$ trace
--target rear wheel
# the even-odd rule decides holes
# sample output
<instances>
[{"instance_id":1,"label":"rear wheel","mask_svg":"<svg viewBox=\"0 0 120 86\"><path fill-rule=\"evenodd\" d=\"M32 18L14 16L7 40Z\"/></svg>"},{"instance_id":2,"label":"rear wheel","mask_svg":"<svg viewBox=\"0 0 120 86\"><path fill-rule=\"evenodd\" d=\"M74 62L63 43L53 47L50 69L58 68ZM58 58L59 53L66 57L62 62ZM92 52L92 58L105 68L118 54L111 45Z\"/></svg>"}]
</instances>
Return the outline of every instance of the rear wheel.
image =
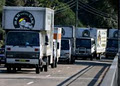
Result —
<instances>
[{"instance_id":1,"label":"rear wheel","mask_svg":"<svg viewBox=\"0 0 120 86\"><path fill-rule=\"evenodd\" d=\"M97 59L100 60L101 60L101 54L97 54Z\"/></svg>"},{"instance_id":2,"label":"rear wheel","mask_svg":"<svg viewBox=\"0 0 120 86\"><path fill-rule=\"evenodd\" d=\"M44 71L47 72L48 70L48 66L46 65L44 65Z\"/></svg>"},{"instance_id":3,"label":"rear wheel","mask_svg":"<svg viewBox=\"0 0 120 86\"><path fill-rule=\"evenodd\" d=\"M19 67L16 69L19 71L21 71L21 68Z\"/></svg>"},{"instance_id":4,"label":"rear wheel","mask_svg":"<svg viewBox=\"0 0 120 86\"><path fill-rule=\"evenodd\" d=\"M90 58L91 62L93 59L93 55L91 55Z\"/></svg>"},{"instance_id":5,"label":"rear wheel","mask_svg":"<svg viewBox=\"0 0 120 86\"><path fill-rule=\"evenodd\" d=\"M39 74L40 72L40 71L39 67L36 67L36 74Z\"/></svg>"},{"instance_id":6,"label":"rear wheel","mask_svg":"<svg viewBox=\"0 0 120 86\"><path fill-rule=\"evenodd\" d=\"M71 62L69 57L67 60L67 64L69 64Z\"/></svg>"},{"instance_id":7,"label":"rear wheel","mask_svg":"<svg viewBox=\"0 0 120 86\"><path fill-rule=\"evenodd\" d=\"M75 61L75 57L71 56L71 63L72 65Z\"/></svg>"},{"instance_id":8,"label":"rear wheel","mask_svg":"<svg viewBox=\"0 0 120 86\"><path fill-rule=\"evenodd\" d=\"M106 59L108 59L108 55L105 55Z\"/></svg>"},{"instance_id":9,"label":"rear wheel","mask_svg":"<svg viewBox=\"0 0 120 86\"><path fill-rule=\"evenodd\" d=\"M51 68L55 68L55 63L56 65L55 60L53 57L53 63L51 64Z\"/></svg>"},{"instance_id":10,"label":"rear wheel","mask_svg":"<svg viewBox=\"0 0 120 86\"><path fill-rule=\"evenodd\" d=\"M48 70L48 61L47 59L46 65L43 66L45 72L49 71Z\"/></svg>"},{"instance_id":11,"label":"rear wheel","mask_svg":"<svg viewBox=\"0 0 120 86\"><path fill-rule=\"evenodd\" d=\"M17 71L15 66L14 68L13 66L13 72L16 72Z\"/></svg>"},{"instance_id":12,"label":"rear wheel","mask_svg":"<svg viewBox=\"0 0 120 86\"><path fill-rule=\"evenodd\" d=\"M8 73L11 72L11 67L7 67L7 71Z\"/></svg>"},{"instance_id":13,"label":"rear wheel","mask_svg":"<svg viewBox=\"0 0 120 86\"><path fill-rule=\"evenodd\" d=\"M55 64L55 68L57 68L57 59L56 57Z\"/></svg>"}]
</instances>

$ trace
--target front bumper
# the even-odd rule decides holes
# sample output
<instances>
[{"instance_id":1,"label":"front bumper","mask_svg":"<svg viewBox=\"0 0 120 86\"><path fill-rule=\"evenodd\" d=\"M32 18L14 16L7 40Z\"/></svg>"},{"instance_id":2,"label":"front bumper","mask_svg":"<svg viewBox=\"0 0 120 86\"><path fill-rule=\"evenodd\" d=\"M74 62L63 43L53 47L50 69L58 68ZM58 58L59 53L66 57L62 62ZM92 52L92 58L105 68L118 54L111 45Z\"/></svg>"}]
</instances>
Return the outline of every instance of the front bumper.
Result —
<instances>
[{"instance_id":1,"label":"front bumper","mask_svg":"<svg viewBox=\"0 0 120 86\"><path fill-rule=\"evenodd\" d=\"M93 55L90 53L77 53L76 52L75 57L87 57Z\"/></svg>"},{"instance_id":2,"label":"front bumper","mask_svg":"<svg viewBox=\"0 0 120 86\"><path fill-rule=\"evenodd\" d=\"M108 56L116 56L117 54L117 52L106 52L105 55Z\"/></svg>"},{"instance_id":3,"label":"front bumper","mask_svg":"<svg viewBox=\"0 0 120 86\"><path fill-rule=\"evenodd\" d=\"M65 61L69 59L69 57L67 56L60 56L59 61Z\"/></svg>"}]
</instances>

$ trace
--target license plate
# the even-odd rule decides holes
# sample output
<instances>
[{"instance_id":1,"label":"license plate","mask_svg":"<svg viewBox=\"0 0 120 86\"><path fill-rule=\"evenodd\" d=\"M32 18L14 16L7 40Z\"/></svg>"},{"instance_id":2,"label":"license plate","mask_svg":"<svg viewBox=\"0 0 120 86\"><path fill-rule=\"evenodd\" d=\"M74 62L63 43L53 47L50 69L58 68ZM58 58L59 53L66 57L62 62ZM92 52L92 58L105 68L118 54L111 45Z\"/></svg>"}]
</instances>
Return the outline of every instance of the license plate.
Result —
<instances>
[{"instance_id":1,"label":"license plate","mask_svg":"<svg viewBox=\"0 0 120 86\"><path fill-rule=\"evenodd\" d=\"M16 60L14 61L21 62L27 62L27 60L23 59L18 59L20 60Z\"/></svg>"}]
</instances>

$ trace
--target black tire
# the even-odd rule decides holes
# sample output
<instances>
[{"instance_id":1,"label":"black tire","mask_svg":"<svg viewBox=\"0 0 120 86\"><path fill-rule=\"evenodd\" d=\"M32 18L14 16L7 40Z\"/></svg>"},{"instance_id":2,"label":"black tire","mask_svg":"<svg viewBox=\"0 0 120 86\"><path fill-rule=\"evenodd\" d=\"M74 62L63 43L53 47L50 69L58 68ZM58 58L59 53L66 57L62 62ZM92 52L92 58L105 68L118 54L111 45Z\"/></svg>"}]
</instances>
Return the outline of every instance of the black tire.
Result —
<instances>
[{"instance_id":1,"label":"black tire","mask_svg":"<svg viewBox=\"0 0 120 86\"><path fill-rule=\"evenodd\" d=\"M13 72L17 72L16 67L13 67Z\"/></svg>"},{"instance_id":2,"label":"black tire","mask_svg":"<svg viewBox=\"0 0 120 86\"><path fill-rule=\"evenodd\" d=\"M48 65L44 65L44 71L47 72L48 70Z\"/></svg>"},{"instance_id":3,"label":"black tire","mask_svg":"<svg viewBox=\"0 0 120 86\"><path fill-rule=\"evenodd\" d=\"M55 68L55 61L54 59L52 65L51 63L51 68Z\"/></svg>"},{"instance_id":4,"label":"black tire","mask_svg":"<svg viewBox=\"0 0 120 86\"><path fill-rule=\"evenodd\" d=\"M57 59L56 57L55 64L55 68L57 68Z\"/></svg>"},{"instance_id":5,"label":"black tire","mask_svg":"<svg viewBox=\"0 0 120 86\"><path fill-rule=\"evenodd\" d=\"M98 60L99 60L100 54L95 54L97 55L96 58Z\"/></svg>"},{"instance_id":6,"label":"black tire","mask_svg":"<svg viewBox=\"0 0 120 86\"><path fill-rule=\"evenodd\" d=\"M71 56L71 63L72 65L75 61L75 57Z\"/></svg>"},{"instance_id":7,"label":"black tire","mask_svg":"<svg viewBox=\"0 0 120 86\"><path fill-rule=\"evenodd\" d=\"M19 71L21 71L21 68L19 67L16 69Z\"/></svg>"},{"instance_id":8,"label":"black tire","mask_svg":"<svg viewBox=\"0 0 120 86\"><path fill-rule=\"evenodd\" d=\"M48 61L45 63L47 64L43 66L45 72L49 71L48 70Z\"/></svg>"},{"instance_id":9,"label":"black tire","mask_svg":"<svg viewBox=\"0 0 120 86\"><path fill-rule=\"evenodd\" d=\"M51 65L51 68L55 68L55 63L54 61Z\"/></svg>"},{"instance_id":10,"label":"black tire","mask_svg":"<svg viewBox=\"0 0 120 86\"><path fill-rule=\"evenodd\" d=\"M43 67L40 68L41 72L43 72Z\"/></svg>"},{"instance_id":11,"label":"black tire","mask_svg":"<svg viewBox=\"0 0 120 86\"><path fill-rule=\"evenodd\" d=\"M93 55L91 55L90 58L91 62L93 59Z\"/></svg>"},{"instance_id":12,"label":"black tire","mask_svg":"<svg viewBox=\"0 0 120 86\"><path fill-rule=\"evenodd\" d=\"M108 59L108 55L105 55L106 59Z\"/></svg>"},{"instance_id":13,"label":"black tire","mask_svg":"<svg viewBox=\"0 0 120 86\"><path fill-rule=\"evenodd\" d=\"M11 67L7 67L7 71L8 73L11 72Z\"/></svg>"},{"instance_id":14,"label":"black tire","mask_svg":"<svg viewBox=\"0 0 120 86\"><path fill-rule=\"evenodd\" d=\"M70 64L71 60L70 62L70 58L67 59L67 64Z\"/></svg>"},{"instance_id":15,"label":"black tire","mask_svg":"<svg viewBox=\"0 0 120 86\"><path fill-rule=\"evenodd\" d=\"M36 67L36 74L39 74L40 72L40 71L39 67Z\"/></svg>"}]
</instances>

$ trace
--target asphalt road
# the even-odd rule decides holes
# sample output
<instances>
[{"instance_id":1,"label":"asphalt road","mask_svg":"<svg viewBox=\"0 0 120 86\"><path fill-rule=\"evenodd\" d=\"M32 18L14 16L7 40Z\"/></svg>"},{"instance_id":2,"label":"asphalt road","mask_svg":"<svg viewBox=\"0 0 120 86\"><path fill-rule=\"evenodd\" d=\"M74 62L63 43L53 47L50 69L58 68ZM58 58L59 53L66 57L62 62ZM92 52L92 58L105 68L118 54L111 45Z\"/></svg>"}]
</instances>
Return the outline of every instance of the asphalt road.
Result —
<instances>
[{"instance_id":1,"label":"asphalt road","mask_svg":"<svg viewBox=\"0 0 120 86\"><path fill-rule=\"evenodd\" d=\"M7 73L6 68L3 67L3 65L1 65L0 70L0 86L99 86L105 74L110 66L112 62L112 58L111 60L106 59L102 59L101 61L96 60L92 61L86 60L75 60L77 61L73 64L58 64L58 67L53 69L51 68L49 68L48 72L42 72L39 74L37 74L36 75L34 67L33 69L23 69L20 71L15 72L17 73Z\"/></svg>"}]
</instances>

